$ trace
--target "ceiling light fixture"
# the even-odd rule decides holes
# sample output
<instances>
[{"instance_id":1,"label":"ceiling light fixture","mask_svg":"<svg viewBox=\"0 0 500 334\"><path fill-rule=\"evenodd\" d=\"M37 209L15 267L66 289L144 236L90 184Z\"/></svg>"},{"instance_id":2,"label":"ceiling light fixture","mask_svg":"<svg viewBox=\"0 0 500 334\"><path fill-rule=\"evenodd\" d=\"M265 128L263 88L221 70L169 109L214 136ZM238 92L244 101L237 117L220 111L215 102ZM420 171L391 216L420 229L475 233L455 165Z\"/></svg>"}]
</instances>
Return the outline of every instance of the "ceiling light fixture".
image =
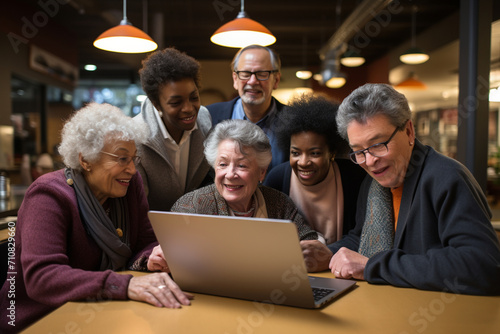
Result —
<instances>
[{"instance_id":1,"label":"ceiling light fixture","mask_svg":"<svg viewBox=\"0 0 500 334\"><path fill-rule=\"evenodd\" d=\"M301 70L296 71L296 77L303 80L307 80L311 78L313 74L310 70L307 69L307 37L305 33L303 37L302 54L302 60L303 66Z\"/></svg>"},{"instance_id":2,"label":"ceiling light fixture","mask_svg":"<svg viewBox=\"0 0 500 334\"><path fill-rule=\"evenodd\" d=\"M429 59L429 55L425 53L420 49L416 45L416 13L418 10L417 6L412 6L412 16L411 35L412 33L411 40L411 47L404 53L400 57L401 62L408 64L420 64L424 63Z\"/></svg>"},{"instance_id":3,"label":"ceiling light fixture","mask_svg":"<svg viewBox=\"0 0 500 334\"><path fill-rule=\"evenodd\" d=\"M420 49L418 47L414 47L409 49L403 54L400 56L400 60L404 63L412 65L421 64L426 62L429 58L429 56Z\"/></svg>"},{"instance_id":4,"label":"ceiling light fixture","mask_svg":"<svg viewBox=\"0 0 500 334\"><path fill-rule=\"evenodd\" d=\"M132 25L128 20L126 16L126 0L123 0L123 18L119 25L109 29L104 32L94 41L93 45L97 48L108 51L123 53L140 53L149 52L155 50L158 46L149 35Z\"/></svg>"},{"instance_id":5,"label":"ceiling light fixture","mask_svg":"<svg viewBox=\"0 0 500 334\"><path fill-rule=\"evenodd\" d=\"M335 89L340 88L345 85L346 81L345 75L342 73L338 73L327 81L326 81L325 85L330 88Z\"/></svg>"},{"instance_id":6,"label":"ceiling light fixture","mask_svg":"<svg viewBox=\"0 0 500 334\"><path fill-rule=\"evenodd\" d=\"M357 52L353 50L349 49L342 56L340 60L341 64L347 67L357 67L363 65L365 62L365 58L363 57Z\"/></svg>"},{"instance_id":7,"label":"ceiling light fixture","mask_svg":"<svg viewBox=\"0 0 500 334\"><path fill-rule=\"evenodd\" d=\"M414 72L410 72L409 77L393 87L396 89L404 89L419 90L423 90L427 89L427 87L423 82L419 80Z\"/></svg>"},{"instance_id":8,"label":"ceiling light fixture","mask_svg":"<svg viewBox=\"0 0 500 334\"><path fill-rule=\"evenodd\" d=\"M323 63L323 67L321 71L322 81L327 87L336 89L341 87L345 85L346 79L346 75L339 70L339 61L337 58L337 51L339 51L334 49L329 51Z\"/></svg>"},{"instance_id":9,"label":"ceiling light fixture","mask_svg":"<svg viewBox=\"0 0 500 334\"><path fill-rule=\"evenodd\" d=\"M300 71L296 71L296 77L303 80L306 80L312 77L312 72L308 70L298 70Z\"/></svg>"},{"instance_id":10,"label":"ceiling light fixture","mask_svg":"<svg viewBox=\"0 0 500 334\"><path fill-rule=\"evenodd\" d=\"M212 43L226 47L240 48L254 44L265 46L270 45L276 42L275 36L265 27L261 24L249 18L244 10L244 0L241 0L241 9L236 19L229 22L220 27L211 37L210 39Z\"/></svg>"},{"instance_id":11,"label":"ceiling light fixture","mask_svg":"<svg viewBox=\"0 0 500 334\"><path fill-rule=\"evenodd\" d=\"M85 70L88 71L95 71L97 68L97 66L93 64L86 64L84 67Z\"/></svg>"}]
</instances>

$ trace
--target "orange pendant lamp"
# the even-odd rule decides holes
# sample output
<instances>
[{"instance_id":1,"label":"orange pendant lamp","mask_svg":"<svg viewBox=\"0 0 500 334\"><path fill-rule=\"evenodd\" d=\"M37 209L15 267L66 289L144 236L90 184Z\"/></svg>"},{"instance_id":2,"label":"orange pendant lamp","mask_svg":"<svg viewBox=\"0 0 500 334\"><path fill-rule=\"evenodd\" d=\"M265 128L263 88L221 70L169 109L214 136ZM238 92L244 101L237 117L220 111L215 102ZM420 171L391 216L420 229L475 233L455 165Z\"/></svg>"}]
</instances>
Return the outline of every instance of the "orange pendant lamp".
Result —
<instances>
[{"instance_id":1,"label":"orange pendant lamp","mask_svg":"<svg viewBox=\"0 0 500 334\"><path fill-rule=\"evenodd\" d=\"M211 36L210 40L215 44L226 47L240 48L254 44L265 46L270 45L276 42L276 39L272 33L263 25L249 18L244 10L244 0L241 0L241 10L237 16L237 18L223 25Z\"/></svg>"},{"instance_id":2,"label":"orange pendant lamp","mask_svg":"<svg viewBox=\"0 0 500 334\"><path fill-rule=\"evenodd\" d=\"M423 90L427 89L427 87L423 82L419 80L414 72L410 72L410 73L407 79L406 79L394 86L394 88L398 90L401 89L419 90Z\"/></svg>"},{"instance_id":3,"label":"orange pendant lamp","mask_svg":"<svg viewBox=\"0 0 500 334\"><path fill-rule=\"evenodd\" d=\"M119 25L105 31L94 41L93 45L97 48L108 51L122 53L140 53L149 52L155 50L158 46L149 35L134 26L127 20L126 13L126 0L123 0L123 18Z\"/></svg>"}]
</instances>

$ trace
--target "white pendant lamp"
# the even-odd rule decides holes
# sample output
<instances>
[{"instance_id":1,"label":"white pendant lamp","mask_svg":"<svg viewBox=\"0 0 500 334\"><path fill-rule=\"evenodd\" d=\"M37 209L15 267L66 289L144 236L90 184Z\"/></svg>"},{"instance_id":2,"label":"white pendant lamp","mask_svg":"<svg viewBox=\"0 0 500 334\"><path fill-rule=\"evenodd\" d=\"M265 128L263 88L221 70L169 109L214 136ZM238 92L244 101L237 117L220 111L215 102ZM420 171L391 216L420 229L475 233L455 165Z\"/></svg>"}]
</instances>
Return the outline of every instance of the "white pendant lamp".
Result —
<instances>
[{"instance_id":1,"label":"white pendant lamp","mask_svg":"<svg viewBox=\"0 0 500 334\"><path fill-rule=\"evenodd\" d=\"M420 48L416 47L416 13L418 9L415 5L412 8L412 26L411 47L407 51L400 56L401 62L408 64L420 64L425 63L429 59L429 55L423 52Z\"/></svg>"}]
</instances>

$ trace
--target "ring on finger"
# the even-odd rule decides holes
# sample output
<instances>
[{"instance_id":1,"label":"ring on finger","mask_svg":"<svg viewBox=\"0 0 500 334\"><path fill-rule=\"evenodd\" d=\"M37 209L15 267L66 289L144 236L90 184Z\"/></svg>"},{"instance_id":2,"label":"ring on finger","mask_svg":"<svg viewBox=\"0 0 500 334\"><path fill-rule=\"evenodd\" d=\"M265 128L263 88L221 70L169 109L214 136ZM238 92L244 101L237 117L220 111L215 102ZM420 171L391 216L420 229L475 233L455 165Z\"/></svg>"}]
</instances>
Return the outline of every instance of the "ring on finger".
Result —
<instances>
[{"instance_id":1,"label":"ring on finger","mask_svg":"<svg viewBox=\"0 0 500 334\"><path fill-rule=\"evenodd\" d=\"M165 285L162 285L158 286L158 289L162 290L163 289L167 288L167 286Z\"/></svg>"},{"instance_id":2,"label":"ring on finger","mask_svg":"<svg viewBox=\"0 0 500 334\"><path fill-rule=\"evenodd\" d=\"M336 272L334 272L336 276L339 276L340 274L341 273L337 270L334 271Z\"/></svg>"}]
</instances>

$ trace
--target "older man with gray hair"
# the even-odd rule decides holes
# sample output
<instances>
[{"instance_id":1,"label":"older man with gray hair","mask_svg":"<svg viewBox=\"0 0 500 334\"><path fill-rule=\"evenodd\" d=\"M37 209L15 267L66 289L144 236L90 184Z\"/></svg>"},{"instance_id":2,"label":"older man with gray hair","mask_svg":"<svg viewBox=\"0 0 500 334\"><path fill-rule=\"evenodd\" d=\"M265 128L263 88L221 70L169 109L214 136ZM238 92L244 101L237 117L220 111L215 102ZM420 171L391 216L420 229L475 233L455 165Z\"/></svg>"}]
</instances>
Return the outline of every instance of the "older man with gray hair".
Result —
<instances>
[{"instance_id":1,"label":"older man with gray hair","mask_svg":"<svg viewBox=\"0 0 500 334\"><path fill-rule=\"evenodd\" d=\"M277 53L270 48L258 45L250 45L239 50L230 65L233 72L233 86L238 92L239 96L230 101L212 104L207 106L212 118L213 127L223 120L230 119L242 119L247 120L257 125L265 132L269 139L272 147L272 160L268 170L281 163L288 160L288 153L280 149L275 138L275 130L278 119L278 114L282 112L285 106L272 96L272 91L278 88L281 77L280 69L281 61Z\"/></svg>"},{"instance_id":2,"label":"older man with gray hair","mask_svg":"<svg viewBox=\"0 0 500 334\"><path fill-rule=\"evenodd\" d=\"M353 91L342 103L338 111L337 120L339 132L348 141L351 148L350 158L366 170L371 177L367 177L361 186L357 206L356 227L343 239L328 246L334 254L330 262L330 270L339 278L363 279L371 283L384 284L428 290L437 290L468 294L487 295L500 295L500 245L491 223L491 213L483 192L470 172L460 163L439 153L432 148L424 145L416 139L410 110L405 96L386 84L367 84Z\"/></svg>"}]
</instances>

